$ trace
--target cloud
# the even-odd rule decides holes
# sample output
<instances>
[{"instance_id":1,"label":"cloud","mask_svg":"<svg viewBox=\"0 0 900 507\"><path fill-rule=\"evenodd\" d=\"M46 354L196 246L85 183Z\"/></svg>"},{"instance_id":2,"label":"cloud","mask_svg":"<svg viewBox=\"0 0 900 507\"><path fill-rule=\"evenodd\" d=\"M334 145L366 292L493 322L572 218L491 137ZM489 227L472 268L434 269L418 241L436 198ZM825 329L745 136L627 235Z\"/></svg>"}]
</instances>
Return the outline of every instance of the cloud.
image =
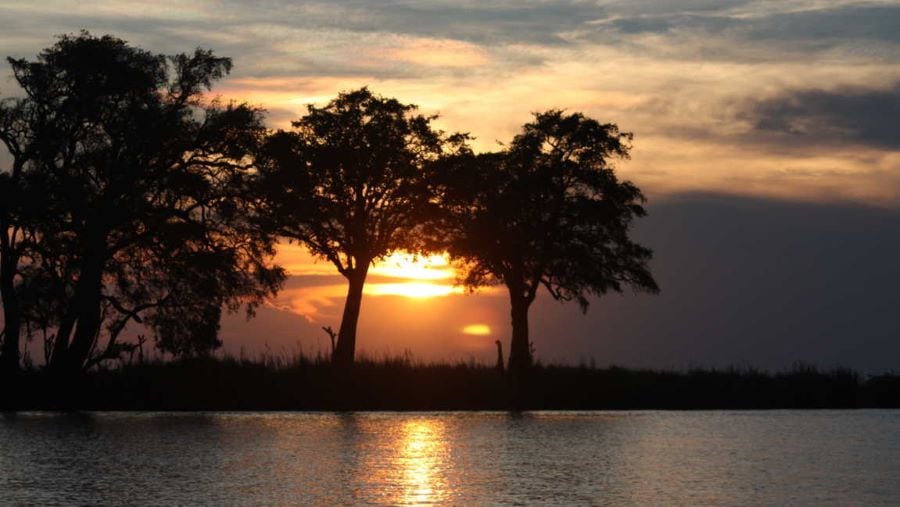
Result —
<instances>
[{"instance_id":1,"label":"cloud","mask_svg":"<svg viewBox=\"0 0 900 507\"><path fill-rule=\"evenodd\" d=\"M149 50L166 53L188 51L199 45L234 58L235 72L216 86L214 93L266 107L272 128L285 128L312 103L323 104L340 91L365 86L440 115L440 129L472 132L476 150L496 149L495 141L508 142L532 112L556 107L581 112L636 133L633 159L619 165L624 174L650 189L652 196L693 190L740 191L755 195L898 201L900 166L890 133L859 118L843 121L815 108L809 90L835 94L853 90L893 92L900 79L896 2L714 0L591 0L491 1L341 0L322 2L212 0L187 3L172 0L108 2L85 0L75 3L51 0L41 2L9 1L0 6L0 39L7 54L30 57L53 42L53 34L88 28L96 33L113 33ZM810 129L805 120L827 119L827 143L814 144L813 135L799 135L798 124ZM0 72L0 94L18 93L4 66ZM802 103L784 114L778 109L792 100Z\"/></svg>"},{"instance_id":2,"label":"cloud","mask_svg":"<svg viewBox=\"0 0 900 507\"><path fill-rule=\"evenodd\" d=\"M869 58L879 49L871 44L900 44L900 6L889 3L828 2L827 7L811 1L784 2L689 0L650 2L560 0L548 1L445 1L424 2L393 0L310 2L275 0L249 3L233 0L217 2L103 2L86 0L73 6L70 2L10 2L0 8L7 51L29 46L39 37L86 27L99 31L127 32L137 41L180 51L200 40L256 64L263 63L253 56L276 53L282 69L323 69L315 64L324 56L335 71L341 69L341 48L349 42L378 45L380 37L392 36L465 42L491 49L513 46L563 47L587 44L613 44L642 51L679 52L685 58L707 58L711 55L747 54L747 50L778 48L806 54L839 47ZM768 53L768 58L785 58L783 54ZM699 39L707 44L698 48L694 41ZM339 51L328 57L328 48Z\"/></svg>"},{"instance_id":3,"label":"cloud","mask_svg":"<svg viewBox=\"0 0 900 507\"><path fill-rule=\"evenodd\" d=\"M782 3L783 9L775 11L761 10L761 2L733 2L706 9L693 9L688 5L671 5L664 11L643 11L621 16L615 15L591 24L613 27L624 33L666 32L684 29L713 33L727 31L737 38L764 40L806 40L811 39L841 41L877 40L900 43L900 34L896 29L900 16L900 7L891 4L877 5L846 5L834 4L827 7L807 8L798 9L789 2ZM745 10L733 9L738 6L746 6Z\"/></svg>"},{"instance_id":4,"label":"cloud","mask_svg":"<svg viewBox=\"0 0 900 507\"><path fill-rule=\"evenodd\" d=\"M295 27L320 27L357 32L395 33L438 38L448 38L488 44L509 43L565 44L559 34L605 15L605 10L593 2L574 0L536 1L446 1L426 2L387 0L344 0L332 2L310 2L302 4L286 1L267 1L263 8L256 7L249 15L250 19L272 21L277 20ZM225 2L228 8L243 10L246 2Z\"/></svg>"},{"instance_id":5,"label":"cloud","mask_svg":"<svg viewBox=\"0 0 900 507\"><path fill-rule=\"evenodd\" d=\"M839 364L874 372L898 368L900 323L895 317L900 298L895 286L900 277L900 211L846 203L815 204L717 194L684 194L650 203L649 216L638 223L636 236L655 251L651 266L663 291L658 296L632 295L605 297L594 303L586 317L578 317L578 308L562 307L544 299L534 309L533 337L541 357L557 354L560 359L596 358L598 363L662 368L749 363L764 368L781 369L798 360L814 361L825 367Z\"/></svg>"},{"instance_id":6,"label":"cloud","mask_svg":"<svg viewBox=\"0 0 900 507\"><path fill-rule=\"evenodd\" d=\"M900 31L896 30L900 23L900 6L893 4L869 5L852 5L778 13L747 22L742 26L743 36L760 40L817 40L829 43L852 41L855 45L866 41L882 41L896 44L900 43Z\"/></svg>"},{"instance_id":7,"label":"cloud","mask_svg":"<svg viewBox=\"0 0 900 507\"><path fill-rule=\"evenodd\" d=\"M772 10L771 5L764 2L738 2L716 9L692 9L686 4L660 11L635 12L623 15L615 14L592 22L576 31L573 39L591 43L612 44L629 48L632 53L649 53L678 59L728 61L736 60L766 62L807 59L814 55L839 55L844 59L870 61L894 61L900 42L900 6L893 4L842 5L833 3L827 6L805 6L797 2L778 2L778 10Z\"/></svg>"},{"instance_id":8,"label":"cloud","mask_svg":"<svg viewBox=\"0 0 900 507\"><path fill-rule=\"evenodd\" d=\"M784 92L774 97L760 100L752 104L744 114L756 131L765 135L774 135L785 142L797 142L820 146L855 143L892 150L900 150L900 81L888 89L842 88L831 90L803 90Z\"/></svg>"}]
</instances>

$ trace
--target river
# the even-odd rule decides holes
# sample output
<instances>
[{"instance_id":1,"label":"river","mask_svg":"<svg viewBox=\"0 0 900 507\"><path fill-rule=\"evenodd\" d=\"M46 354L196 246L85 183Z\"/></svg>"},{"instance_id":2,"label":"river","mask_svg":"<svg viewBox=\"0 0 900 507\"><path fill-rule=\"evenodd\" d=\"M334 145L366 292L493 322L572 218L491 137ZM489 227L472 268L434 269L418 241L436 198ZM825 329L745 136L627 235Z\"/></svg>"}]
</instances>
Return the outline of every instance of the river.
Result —
<instances>
[{"instance_id":1,"label":"river","mask_svg":"<svg viewBox=\"0 0 900 507\"><path fill-rule=\"evenodd\" d=\"M433 505L900 505L900 410L860 410L856 411L693 411L485 413L147 413L5 414L0 421L0 503L55 505L173 505L196 504L229 505Z\"/></svg>"}]
</instances>

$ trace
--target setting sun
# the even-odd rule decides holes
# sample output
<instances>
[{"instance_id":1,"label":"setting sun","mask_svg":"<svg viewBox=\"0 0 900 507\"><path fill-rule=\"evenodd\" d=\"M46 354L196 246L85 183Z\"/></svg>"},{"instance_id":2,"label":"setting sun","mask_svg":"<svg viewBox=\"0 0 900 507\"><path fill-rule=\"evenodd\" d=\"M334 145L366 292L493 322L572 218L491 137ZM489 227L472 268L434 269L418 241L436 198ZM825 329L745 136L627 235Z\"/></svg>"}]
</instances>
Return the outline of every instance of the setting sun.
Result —
<instances>
[{"instance_id":1,"label":"setting sun","mask_svg":"<svg viewBox=\"0 0 900 507\"><path fill-rule=\"evenodd\" d=\"M455 277L455 273L450 265L449 258L446 254L417 255L406 252L395 252L384 259L374 264L370 271L372 275L392 280L387 282L373 281L366 285L365 294L375 296L402 296L412 298L428 298L446 296L451 294L463 292L462 288L454 286L452 281Z\"/></svg>"},{"instance_id":2,"label":"setting sun","mask_svg":"<svg viewBox=\"0 0 900 507\"><path fill-rule=\"evenodd\" d=\"M491 330L490 326L483 324L472 324L466 326L462 328L462 332L467 335L482 336L491 335Z\"/></svg>"},{"instance_id":3,"label":"setting sun","mask_svg":"<svg viewBox=\"0 0 900 507\"><path fill-rule=\"evenodd\" d=\"M406 252L395 252L374 264L370 271L371 274L395 278L402 278L420 280L445 280L454 278L455 274L450 266L449 257L445 254L417 255Z\"/></svg>"}]
</instances>

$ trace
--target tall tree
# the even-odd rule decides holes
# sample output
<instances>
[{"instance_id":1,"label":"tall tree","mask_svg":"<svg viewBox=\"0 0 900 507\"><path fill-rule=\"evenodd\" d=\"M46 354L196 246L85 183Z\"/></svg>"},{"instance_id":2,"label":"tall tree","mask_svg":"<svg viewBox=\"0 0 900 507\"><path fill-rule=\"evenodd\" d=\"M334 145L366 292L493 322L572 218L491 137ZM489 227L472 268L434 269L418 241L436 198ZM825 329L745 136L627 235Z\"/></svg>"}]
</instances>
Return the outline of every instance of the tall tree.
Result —
<instances>
[{"instance_id":1,"label":"tall tree","mask_svg":"<svg viewBox=\"0 0 900 507\"><path fill-rule=\"evenodd\" d=\"M141 50L111 36L95 37L85 32L62 38L32 61L10 59L15 78L26 94L21 103L43 112L42 121L26 125L42 139L23 169L33 187L41 189L47 218L36 224L35 258L27 269L48 289L35 292L55 295L59 301L49 366L70 373L117 354L122 346L115 340L130 321L142 322L157 331L159 347L180 351L206 349L218 343L214 336L222 305L233 309L246 302L250 309L278 287L284 274L269 262L274 252L274 238L257 227L248 215L252 202L252 156L266 135L259 110L243 104L223 104L204 100L203 93L231 70L231 61L204 50L167 57ZM185 344L194 337L204 343Z\"/></svg>"},{"instance_id":2,"label":"tall tree","mask_svg":"<svg viewBox=\"0 0 900 507\"><path fill-rule=\"evenodd\" d=\"M29 164L33 162L40 146L49 141L47 134L51 127L48 123L48 114L31 101L20 98L8 98L0 101L0 141L6 157L0 155L0 161L9 162L0 167L0 295L4 320L4 325L1 333L2 343L0 350L0 373L18 370L20 358L20 346L22 331L25 321L19 288L22 278L21 262L29 258L29 245L33 243L35 221L44 211L41 205L44 195L27 181Z\"/></svg>"},{"instance_id":3,"label":"tall tree","mask_svg":"<svg viewBox=\"0 0 900 507\"><path fill-rule=\"evenodd\" d=\"M323 107L309 106L307 114L294 123L294 131L279 131L270 138L266 151L266 162L260 165L270 206L270 216L282 236L300 241L314 254L330 261L348 281L348 291L333 359L337 365L352 365L355 356L357 326L366 277L371 263L397 249L412 248L416 242L416 230L430 198L423 178L424 166L449 151L465 151L465 136L460 134L447 136L431 127L435 117L416 114L417 107L377 95L364 88L340 94Z\"/></svg>"},{"instance_id":4,"label":"tall tree","mask_svg":"<svg viewBox=\"0 0 900 507\"><path fill-rule=\"evenodd\" d=\"M465 285L471 287L499 283L508 289L511 307L512 335L508 366L513 375L525 371L533 362L528 326L528 311L542 285L555 300L577 301L585 312L591 295L597 296L629 286L642 291L659 291L647 265L652 252L629 238L629 231L634 219L645 215L643 194L632 182L619 180L609 162L628 155L631 134L621 133L615 124L603 124L579 114L567 114L556 110L536 114L504 152L478 155L467 154L443 160L433 166L433 184L440 197L440 211L432 226L433 247L446 249L463 267Z\"/></svg>"}]
</instances>

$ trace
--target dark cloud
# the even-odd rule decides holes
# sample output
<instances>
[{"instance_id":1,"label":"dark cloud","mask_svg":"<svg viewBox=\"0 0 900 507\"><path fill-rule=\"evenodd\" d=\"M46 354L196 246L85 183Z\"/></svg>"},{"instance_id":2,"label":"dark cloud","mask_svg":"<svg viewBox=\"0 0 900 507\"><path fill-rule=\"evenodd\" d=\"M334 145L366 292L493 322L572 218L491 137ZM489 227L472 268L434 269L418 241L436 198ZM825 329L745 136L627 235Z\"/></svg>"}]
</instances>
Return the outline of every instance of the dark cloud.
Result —
<instances>
[{"instance_id":1,"label":"dark cloud","mask_svg":"<svg viewBox=\"0 0 900 507\"><path fill-rule=\"evenodd\" d=\"M612 30L621 34L665 33L680 30L696 31L708 34L720 33L725 30L740 25L742 21L731 17L715 15L703 15L680 13L668 13L663 15L641 16L613 18L598 25L608 30Z\"/></svg>"},{"instance_id":2,"label":"dark cloud","mask_svg":"<svg viewBox=\"0 0 900 507\"><path fill-rule=\"evenodd\" d=\"M703 13L728 12L736 8L753 4L755 0L670 0L663 2L656 0L619 0L603 3L606 8L617 15L633 15L637 14L642 16L653 15L695 13Z\"/></svg>"},{"instance_id":3,"label":"dark cloud","mask_svg":"<svg viewBox=\"0 0 900 507\"><path fill-rule=\"evenodd\" d=\"M383 32L456 39L484 43L524 43L557 44L565 42L558 34L577 28L586 23L606 16L606 11L595 3L575 0L559 0L551 2L491 1L466 2L454 1L423 2L390 0L345 0L332 2L311 2L300 5L293 2L275 1L267 3L269 8L256 11L271 13L257 18L261 21L287 23L293 26L317 27L366 32ZM246 4L242 2L228 2L238 8Z\"/></svg>"},{"instance_id":4,"label":"dark cloud","mask_svg":"<svg viewBox=\"0 0 900 507\"><path fill-rule=\"evenodd\" d=\"M783 12L757 16L735 15L726 12L710 13L690 10L674 11L658 14L617 17L610 19L607 24L627 33L664 32L680 29L688 29L711 33L716 33L728 30L742 38L781 40L821 39L826 40L879 40L900 43L900 32L896 28L900 22L900 6L840 6L831 8L793 12Z\"/></svg>"},{"instance_id":5,"label":"dark cloud","mask_svg":"<svg viewBox=\"0 0 900 507\"><path fill-rule=\"evenodd\" d=\"M900 82L887 89L844 88L835 90L802 90L784 93L775 97L757 101L751 104L743 114L744 118L750 121L757 132L766 135L774 135L783 141L820 145L825 144L860 144L900 151Z\"/></svg>"},{"instance_id":6,"label":"dark cloud","mask_svg":"<svg viewBox=\"0 0 900 507\"><path fill-rule=\"evenodd\" d=\"M364 55L366 36L395 35L459 40L487 47L526 46L567 47L576 44L603 44L652 55L689 60L748 61L795 59L836 48L870 61L895 60L900 37L900 5L841 5L793 12L787 2L779 12L771 12L771 7L747 0L681 0L669 2L596 2L573 0L529 2L508 0L464 1L339 0L332 2L296 2L285 0L268 0L251 3L228 0L205 6L196 3L192 14L181 16L142 5L140 17L87 9L34 11L23 7L0 6L0 29L4 34L6 52L27 57L46 45L50 35L87 28L99 33L113 33L155 50L167 52L183 51L200 44L237 58L239 75L270 76L353 75L410 78L421 73L408 65L392 65L385 60L366 65L343 54L351 40ZM504 55L508 65L523 67L545 63L545 59L523 54ZM281 45L297 38L317 49L303 53L296 44ZM664 36L648 41L641 38L648 33Z\"/></svg>"},{"instance_id":7,"label":"dark cloud","mask_svg":"<svg viewBox=\"0 0 900 507\"><path fill-rule=\"evenodd\" d=\"M870 208L853 204L814 204L696 193L650 204L650 215L639 224L637 235L656 252L652 266L663 291L657 296L635 295L605 297L593 305L587 316L579 317L577 309L541 299L533 313L533 336L542 357L595 358L598 362L660 368L747 363L770 369L788 368L795 361L811 361L823 366L844 365L868 371L900 369L900 290L900 210Z\"/></svg>"},{"instance_id":8,"label":"dark cloud","mask_svg":"<svg viewBox=\"0 0 900 507\"><path fill-rule=\"evenodd\" d=\"M757 39L838 41L858 43L862 41L879 41L900 44L900 5L859 5L775 14L746 22L744 28L746 37Z\"/></svg>"},{"instance_id":9,"label":"dark cloud","mask_svg":"<svg viewBox=\"0 0 900 507\"><path fill-rule=\"evenodd\" d=\"M642 51L655 51L668 56L676 55L683 59L730 60L739 59L744 61L798 59L823 51L839 50L871 60L895 60L900 39L900 5L839 5L832 7L791 12L777 12L755 15L751 5L747 13L738 14L726 10L712 11L684 8L660 13L646 12L623 16L615 15L593 24L593 28L582 32L579 36L584 40L603 43L627 45L640 42L633 40L635 36L654 34L667 36L667 44L655 46L640 45ZM712 38L705 45L679 44L679 37Z\"/></svg>"},{"instance_id":10,"label":"dark cloud","mask_svg":"<svg viewBox=\"0 0 900 507\"><path fill-rule=\"evenodd\" d=\"M417 78L422 71L409 63L399 63L371 51L366 42L383 42L394 36L422 37L457 40L485 46L516 44L555 46L568 44L561 35L605 14L594 3L571 0L531 3L507 2L440 2L426 3L385 0L373 1L299 2L272 0L248 4L244 2L226 1L199 11L201 15L178 17L148 8L139 17L61 11L29 12L25 9L0 6L0 29L8 42L4 53L26 58L52 43L54 35L88 29L95 33L112 33L136 44L166 53L186 51L200 45L236 59L236 75L260 77L285 76L370 76L378 78ZM506 56L506 65L532 65L541 63L543 59L524 54ZM16 21L27 16L26 25ZM428 72L433 75L439 71L431 67Z\"/></svg>"}]
</instances>

